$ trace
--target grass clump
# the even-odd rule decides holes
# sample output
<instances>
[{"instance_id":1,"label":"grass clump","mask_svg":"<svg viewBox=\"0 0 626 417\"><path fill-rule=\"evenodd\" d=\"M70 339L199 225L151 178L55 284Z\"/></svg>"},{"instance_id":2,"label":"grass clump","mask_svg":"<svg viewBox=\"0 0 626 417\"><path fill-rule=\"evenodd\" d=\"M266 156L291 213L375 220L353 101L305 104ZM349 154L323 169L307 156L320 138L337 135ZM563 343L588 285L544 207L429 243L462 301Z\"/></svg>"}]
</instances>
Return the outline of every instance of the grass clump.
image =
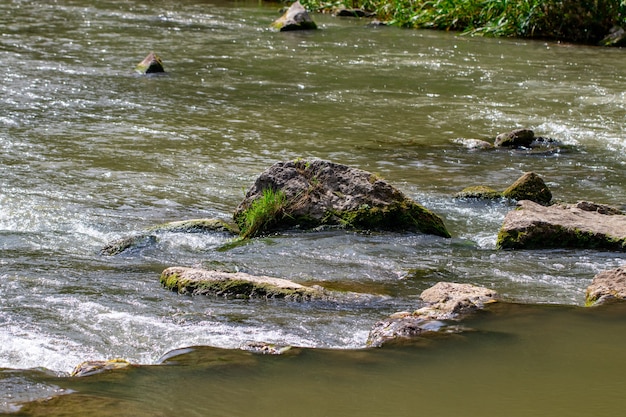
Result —
<instances>
[{"instance_id":1,"label":"grass clump","mask_svg":"<svg viewBox=\"0 0 626 417\"><path fill-rule=\"evenodd\" d=\"M287 201L286 194L280 190L275 190L271 188L263 189L263 195L251 203L250 207L241 214L236 220L241 231L240 236L244 240L258 235L265 230L279 218L284 215L284 211L287 205Z\"/></svg>"},{"instance_id":2,"label":"grass clump","mask_svg":"<svg viewBox=\"0 0 626 417\"><path fill-rule=\"evenodd\" d=\"M608 34L612 27L626 25L626 1L619 0L384 0L300 0L308 10L330 10L341 6L349 8L359 8L375 13L378 19L397 26L412 28L426 28L458 31L469 34L550 39L581 43L597 43Z\"/></svg>"}]
</instances>

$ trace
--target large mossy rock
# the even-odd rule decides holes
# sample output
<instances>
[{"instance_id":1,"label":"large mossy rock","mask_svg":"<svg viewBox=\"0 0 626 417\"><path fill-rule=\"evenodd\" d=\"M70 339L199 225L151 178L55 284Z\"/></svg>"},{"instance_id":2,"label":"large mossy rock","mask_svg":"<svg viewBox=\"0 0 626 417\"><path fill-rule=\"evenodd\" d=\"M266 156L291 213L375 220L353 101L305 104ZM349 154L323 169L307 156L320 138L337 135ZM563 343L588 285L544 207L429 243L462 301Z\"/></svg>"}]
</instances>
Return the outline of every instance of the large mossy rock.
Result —
<instances>
[{"instance_id":1,"label":"large mossy rock","mask_svg":"<svg viewBox=\"0 0 626 417\"><path fill-rule=\"evenodd\" d=\"M465 318L473 313L498 300L498 294L493 290L468 284L444 282L440 282L422 292L420 296L426 305L413 312L404 312L396 313L389 317L376 323L368 335L367 346L374 347L379 347L387 343L400 341L417 337L430 333L436 334L441 332L452 333L461 331L458 327L446 325L443 321L451 321L456 322Z\"/></svg>"},{"instance_id":2,"label":"large mossy rock","mask_svg":"<svg viewBox=\"0 0 626 417\"><path fill-rule=\"evenodd\" d=\"M581 202L571 205L555 205L547 207L525 200L518 202L518 208L508 213L498 234L497 243L498 248L505 249L579 248L600 249L626 251L626 216L618 210L609 206L586 202Z\"/></svg>"},{"instance_id":3,"label":"large mossy rock","mask_svg":"<svg viewBox=\"0 0 626 417\"><path fill-rule=\"evenodd\" d=\"M271 24L271 27L280 31L310 30L317 29L317 25L313 20L306 9L301 5L299 1L295 1L282 16Z\"/></svg>"},{"instance_id":4,"label":"large mossy rock","mask_svg":"<svg viewBox=\"0 0 626 417\"><path fill-rule=\"evenodd\" d=\"M626 266L614 269L603 271L595 275L592 282L586 290L586 300L585 304L588 306L593 306L615 301L626 301Z\"/></svg>"},{"instance_id":5,"label":"large mossy rock","mask_svg":"<svg viewBox=\"0 0 626 417\"><path fill-rule=\"evenodd\" d=\"M399 231L419 232L446 237L450 235L440 217L407 197L400 191L372 173L343 165L321 160L298 160L275 164L260 175L237 208L234 214L234 219L245 236L250 227L254 212L261 211L258 202L264 201L268 190L283 196L280 206L272 211L272 217L264 220L252 235L290 228L312 229L321 226L340 226L364 230Z\"/></svg>"},{"instance_id":6,"label":"large mossy rock","mask_svg":"<svg viewBox=\"0 0 626 417\"><path fill-rule=\"evenodd\" d=\"M208 295L231 298L280 298L300 301L313 299L326 298L326 291L320 287L309 287L288 280L265 276L255 276L240 272L235 273L184 267L171 267L164 270L160 277L160 281L163 286L180 294L199 295Z\"/></svg>"}]
</instances>

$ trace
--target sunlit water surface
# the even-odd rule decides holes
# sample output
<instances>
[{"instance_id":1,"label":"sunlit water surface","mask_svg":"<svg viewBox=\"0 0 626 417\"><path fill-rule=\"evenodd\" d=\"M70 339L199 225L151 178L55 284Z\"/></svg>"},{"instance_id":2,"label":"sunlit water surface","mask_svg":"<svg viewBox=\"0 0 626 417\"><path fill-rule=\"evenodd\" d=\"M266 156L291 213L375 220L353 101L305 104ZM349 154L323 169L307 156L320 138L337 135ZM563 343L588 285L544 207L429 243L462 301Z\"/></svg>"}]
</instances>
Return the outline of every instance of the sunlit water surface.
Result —
<instances>
[{"instance_id":1,"label":"sunlit water surface","mask_svg":"<svg viewBox=\"0 0 626 417\"><path fill-rule=\"evenodd\" d=\"M625 51L550 43L462 37L449 33L366 26L367 21L315 15L320 31L276 34L267 27L278 15L276 5L197 2L0 1L0 8L0 346L0 411L15 411L19 402L76 391L58 401L64 411L83 393L101 398L90 415L114 415L116 398L127 398L136 415L216 415L413 415L414 409L433 410L459 395L458 409L444 407L443 415L494 412L529 416L535 409L516 408L527 394L545 415L573 415L582 410L585 389L564 388L576 370L582 378L571 384L616 386L621 369L591 364L595 357L621 364L616 335L625 329L620 311L581 313L585 289L596 272L623 264L623 254L580 250L496 251L496 234L511 205L504 202L480 203L453 199L455 191L480 183L503 190L525 171L536 171L548 183L556 200L573 202L584 199L624 207L626 199L624 176ZM161 234L157 243L110 258L98 253L107 242L168 221L205 217L228 219L256 176L273 163L300 157L326 159L375 172L442 217L454 237L345 232L287 233L263 238L223 251L228 235ZM503 311L504 318L483 321L467 342L438 341L435 348L418 346L362 352L372 324L393 312L415 308L421 290L443 280L493 287L508 302L556 306ZM190 298L166 291L157 283L160 271L174 265L237 270L376 295L358 302L303 303ZM153 365L167 351L190 346L208 346L251 365L220 368L215 378L204 379L213 356L195 352L190 367L156 366L98 379L93 384L57 378L85 359L125 358L136 364ZM496 134L523 126L564 143L559 151L540 155L506 151L472 151L459 144L458 138L493 140ZM279 359L251 357L237 348L252 340L318 349ZM149 77L135 75L133 68L151 50L161 55L168 75ZM608 412L623 409L612 389L604 393ZM166 408L154 386L176 386ZM233 408L233 398L252 398L249 408ZM576 326L580 331L553 331Z\"/></svg>"}]
</instances>

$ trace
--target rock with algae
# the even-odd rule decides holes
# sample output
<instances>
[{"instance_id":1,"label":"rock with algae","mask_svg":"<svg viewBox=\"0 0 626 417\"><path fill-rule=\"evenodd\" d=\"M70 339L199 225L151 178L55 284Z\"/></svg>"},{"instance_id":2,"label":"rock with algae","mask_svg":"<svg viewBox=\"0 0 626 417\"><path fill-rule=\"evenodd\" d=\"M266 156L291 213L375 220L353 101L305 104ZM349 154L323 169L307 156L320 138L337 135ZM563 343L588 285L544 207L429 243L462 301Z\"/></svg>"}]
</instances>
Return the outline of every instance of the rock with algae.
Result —
<instances>
[{"instance_id":1,"label":"rock with algae","mask_svg":"<svg viewBox=\"0 0 626 417\"><path fill-rule=\"evenodd\" d=\"M140 63L136 65L135 70L137 72L143 74L164 73L164 67L161 59L158 55L151 51Z\"/></svg>"},{"instance_id":2,"label":"rock with algae","mask_svg":"<svg viewBox=\"0 0 626 417\"><path fill-rule=\"evenodd\" d=\"M259 176L235 211L234 219L242 231L246 228L246 220L255 201L259 200L268 189L283 193L285 197L285 204L277 211L273 218L265 222L258 233L265 233L289 228L312 229L322 226L337 226L365 230L418 232L446 237L451 237L440 217L407 197L399 190L374 174L362 170L323 160L296 160L274 164Z\"/></svg>"},{"instance_id":3,"label":"rock with algae","mask_svg":"<svg viewBox=\"0 0 626 417\"><path fill-rule=\"evenodd\" d=\"M282 298L296 301L327 298L327 293L323 288L316 286L306 286L284 279L266 276L257 276L239 272L227 272L184 267L171 267L164 270L160 277L160 281L163 286L180 294L199 295L208 295L232 298Z\"/></svg>"},{"instance_id":4,"label":"rock with algae","mask_svg":"<svg viewBox=\"0 0 626 417\"><path fill-rule=\"evenodd\" d=\"M547 207L527 200L519 201L517 209L507 213L497 238L497 247L503 249L577 248L626 251L626 216L617 209L609 206L587 202L580 202L576 204L560 204Z\"/></svg>"}]
</instances>

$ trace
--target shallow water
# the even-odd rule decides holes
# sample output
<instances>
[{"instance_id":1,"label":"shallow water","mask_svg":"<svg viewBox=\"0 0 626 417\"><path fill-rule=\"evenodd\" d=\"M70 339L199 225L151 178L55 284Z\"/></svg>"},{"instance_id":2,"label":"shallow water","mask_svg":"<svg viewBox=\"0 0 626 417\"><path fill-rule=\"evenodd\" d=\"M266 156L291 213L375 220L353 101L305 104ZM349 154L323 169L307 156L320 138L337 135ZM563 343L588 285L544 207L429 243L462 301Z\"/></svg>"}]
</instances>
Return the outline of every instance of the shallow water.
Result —
<instances>
[{"instance_id":1,"label":"shallow water","mask_svg":"<svg viewBox=\"0 0 626 417\"><path fill-rule=\"evenodd\" d=\"M480 368L464 368L455 360L457 343L442 342L427 353L418 348L362 352L371 324L393 312L415 308L420 291L441 280L464 282L495 288L509 302L554 305L532 323L516 322L512 340L469 335L474 347L464 354L470 364L485 355L483 344L520 352L538 350L535 339L518 336L524 332L547 333L556 319L577 327L585 289L596 272L623 264L624 254L581 250L495 251L496 234L510 205L504 202L480 203L456 200L451 195L477 182L503 190L525 171L536 171L549 185L556 201L588 200L625 207L626 199L624 176L624 91L623 50L527 41L461 37L448 33L365 26L366 21L314 16L322 30L304 33L275 33L266 28L277 15L276 7L245 3L183 2L76 2L0 1L0 59L4 67L0 80L0 365L10 377L0 392L0 409L11 410L18 401L46 397L64 382L26 369L43 368L62 375L84 360L120 357L150 366L168 351L193 345L235 350L248 341L259 341L313 348L294 359L254 358L281 385L326 363L365 357L384 362L375 378L392 381L413 355L451 364L446 374L434 369L427 375L432 384L446 384L455 371L473 374ZM111 258L97 253L107 242L167 221L205 217L228 218L258 174L272 163L301 157L326 159L374 172L441 216L454 237L343 232L289 233L266 237L223 251L229 236L170 233L161 235L158 242ZM182 297L164 290L157 284L160 271L172 265L215 267L273 276L377 295L357 303L293 303ZM456 142L457 137L491 140L498 133L525 126L565 144L558 152L540 155L506 151L470 151ZM117 393L140 389L144 372L178 385L190 376L176 366L140 368L122 377ZM141 77L132 70L151 49L163 58L167 76ZM311 381L306 389L328 397L331 382L350 376L348 367L328 367L319 385ZM260 389L258 380L242 386L249 370L223 373L239 396ZM602 313L591 313L600 339L621 332L618 318L605 327ZM502 356L510 376L526 371ZM590 355L596 345L580 342L578 354ZM232 404L226 400L217 415L242 415L243 411L226 412ZM572 375L560 371L549 374L564 385ZM616 374L598 372L596 377L617 385ZM95 383L95 394L107 398L107 384ZM562 351L572 335L566 332L554 348ZM464 384L460 393L467 401L476 394ZM580 395L564 394L575 411ZM401 401L394 384L384 395ZM134 403L133 408L150 410L149 401ZM201 359L189 372L203 373ZM199 393L216 388L198 383ZM363 394L380 408L364 385ZM189 408L187 416L203 412Z\"/></svg>"}]
</instances>

